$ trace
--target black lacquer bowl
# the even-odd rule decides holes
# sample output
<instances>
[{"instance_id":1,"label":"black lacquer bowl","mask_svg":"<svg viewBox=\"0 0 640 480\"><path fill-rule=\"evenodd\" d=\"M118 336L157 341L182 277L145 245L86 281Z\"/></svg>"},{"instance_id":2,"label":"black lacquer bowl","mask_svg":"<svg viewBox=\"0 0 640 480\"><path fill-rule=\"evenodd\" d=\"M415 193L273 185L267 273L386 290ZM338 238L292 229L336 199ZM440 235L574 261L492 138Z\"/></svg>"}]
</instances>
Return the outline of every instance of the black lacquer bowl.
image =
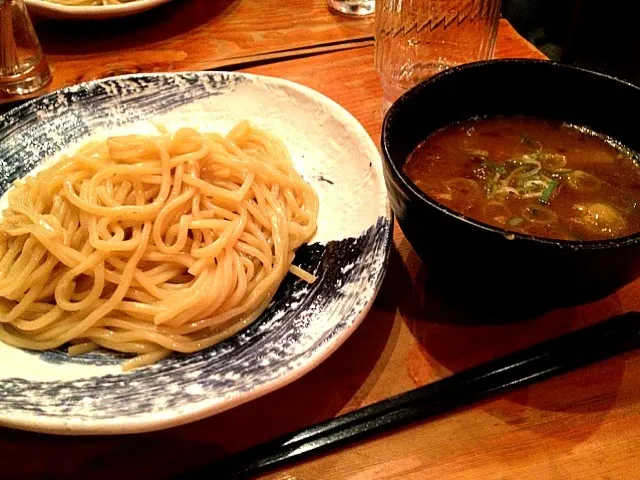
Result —
<instances>
[{"instance_id":1,"label":"black lacquer bowl","mask_svg":"<svg viewBox=\"0 0 640 480\"><path fill-rule=\"evenodd\" d=\"M452 68L412 88L392 105L384 120L382 138L385 177L393 210L405 235L426 266L431 283L460 301L487 313L505 311L510 314L534 312L554 306L587 301L604 296L638 276L640 262L640 234L607 241L559 241L508 232L461 215L447 208L425 194L402 172L403 165L411 151L432 132L453 122L477 116L510 115L527 115L585 125L600 133L613 137L635 151L640 151L640 134L633 115L640 110L640 89L612 77L568 66L537 60L494 60Z\"/></svg>"}]
</instances>

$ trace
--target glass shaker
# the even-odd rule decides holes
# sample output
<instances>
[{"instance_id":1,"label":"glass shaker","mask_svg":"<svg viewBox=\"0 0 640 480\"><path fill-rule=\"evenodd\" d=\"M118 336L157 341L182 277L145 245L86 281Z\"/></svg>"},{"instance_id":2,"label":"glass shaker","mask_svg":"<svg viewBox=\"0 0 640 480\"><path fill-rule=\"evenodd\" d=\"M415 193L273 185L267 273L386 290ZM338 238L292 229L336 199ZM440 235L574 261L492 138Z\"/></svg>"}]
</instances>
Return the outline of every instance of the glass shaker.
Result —
<instances>
[{"instance_id":1,"label":"glass shaker","mask_svg":"<svg viewBox=\"0 0 640 480\"><path fill-rule=\"evenodd\" d=\"M46 86L51 81L51 72L44 56L23 0L0 0L0 94L9 95L23 95L32 93Z\"/></svg>"}]
</instances>

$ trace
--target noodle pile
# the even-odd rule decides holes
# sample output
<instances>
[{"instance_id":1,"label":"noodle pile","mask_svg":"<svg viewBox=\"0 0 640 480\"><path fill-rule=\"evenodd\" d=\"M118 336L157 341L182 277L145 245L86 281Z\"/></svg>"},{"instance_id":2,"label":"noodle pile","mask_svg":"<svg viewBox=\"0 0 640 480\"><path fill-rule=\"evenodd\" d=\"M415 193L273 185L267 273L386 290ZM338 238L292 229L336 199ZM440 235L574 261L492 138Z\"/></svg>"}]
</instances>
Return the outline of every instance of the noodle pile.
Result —
<instances>
[{"instance_id":1,"label":"noodle pile","mask_svg":"<svg viewBox=\"0 0 640 480\"><path fill-rule=\"evenodd\" d=\"M288 270L310 282L315 277L291 264L296 248L309 241L316 229L318 196L294 169L287 150L281 141L242 121L226 137L213 133L201 133L189 128L154 136L124 136L87 144L70 157L65 157L49 168L16 183L8 194L9 205L0 221L0 341L25 349L47 350L69 343L72 356L102 348L138 355L124 362L125 369L146 365L168 356L172 351L192 352L204 349L232 335L256 319L267 306Z\"/></svg>"}]
</instances>

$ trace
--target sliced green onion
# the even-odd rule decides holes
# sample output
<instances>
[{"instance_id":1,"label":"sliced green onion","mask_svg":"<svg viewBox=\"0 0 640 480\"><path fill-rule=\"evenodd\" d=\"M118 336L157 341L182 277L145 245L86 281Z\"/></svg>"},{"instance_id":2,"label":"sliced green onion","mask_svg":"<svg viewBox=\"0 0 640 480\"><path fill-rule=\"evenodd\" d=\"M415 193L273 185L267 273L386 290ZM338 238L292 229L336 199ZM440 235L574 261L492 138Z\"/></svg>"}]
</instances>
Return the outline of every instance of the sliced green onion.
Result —
<instances>
[{"instance_id":1,"label":"sliced green onion","mask_svg":"<svg viewBox=\"0 0 640 480\"><path fill-rule=\"evenodd\" d=\"M484 172L487 178L483 178L486 193L488 197L506 196L513 194L520 198L538 198L540 203L547 204L558 188L561 180L571 182L572 176L579 172L565 167L566 157L560 154L542 153L542 145L523 134L521 138L522 143L528 143L539 148L535 151L498 163L486 157L480 165L489 170ZM545 167L542 162L555 164L555 169Z\"/></svg>"},{"instance_id":2,"label":"sliced green onion","mask_svg":"<svg viewBox=\"0 0 640 480\"><path fill-rule=\"evenodd\" d=\"M550 198L558 186L559 182L557 179L552 179L542 193L542 194L539 199L539 202L542 203L546 204L548 203Z\"/></svg>"},{"instance_id":3,"label":"sliced green onion","mask_svg":"<svg viewBox=\"0 0 640 480\"><path fill-rule=\"evenodd\" d=\"M519 217L515 217L515 218L510 219L508 223L510 227L516 227L523 223L524 221L524 219Z\"/></svg>"},{"instance_id":4,"label":"sliced green onion","mask_svg":"<svg viewBox=\"0 0 640 480\"><path fill-rule=\"evenodd\" d=\"M505 166L502 164L498 164L495 162L489 159L485 159L480 165L481 166L485 166L489 167L493 171L497 173L502 174L506 172Z\"/></svg>"}]
</instances>

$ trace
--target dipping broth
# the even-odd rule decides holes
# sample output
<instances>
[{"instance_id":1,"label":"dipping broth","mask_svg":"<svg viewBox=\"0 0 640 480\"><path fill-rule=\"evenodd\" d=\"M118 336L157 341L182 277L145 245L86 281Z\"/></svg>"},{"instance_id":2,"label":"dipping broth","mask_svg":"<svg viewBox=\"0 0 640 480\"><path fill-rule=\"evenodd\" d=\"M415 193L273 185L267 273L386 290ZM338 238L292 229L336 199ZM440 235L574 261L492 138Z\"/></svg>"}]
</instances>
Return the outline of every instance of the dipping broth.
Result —
<instances>
[{"instance_id":1,"label":"dipping broth","mask_svg":"<svg viewBox=\"0 0 640 480\"><path fill-rule=\"evenodd\" d=\"M556 239L575 240L602 240L626 236L640 231L640 173L636 154L611 140L586 129L559 122L527 117L495 117L469 120L451 125L432 134L411 153L403 170L413 182L429 196L453 210L478 221L515 232Z\"/></svg>"}]
</instances>

